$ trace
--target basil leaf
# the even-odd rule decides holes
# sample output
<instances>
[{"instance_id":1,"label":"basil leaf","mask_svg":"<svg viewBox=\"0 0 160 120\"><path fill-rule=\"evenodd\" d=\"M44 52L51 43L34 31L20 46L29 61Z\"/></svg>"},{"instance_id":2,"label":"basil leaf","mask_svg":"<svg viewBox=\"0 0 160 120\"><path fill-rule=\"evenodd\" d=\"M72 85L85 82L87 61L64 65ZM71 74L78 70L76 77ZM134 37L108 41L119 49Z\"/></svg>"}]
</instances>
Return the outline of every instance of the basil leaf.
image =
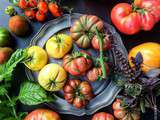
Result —
<instances>
[{"instance_id":1,"label":"basil leaf","mask_svg":"<svg viewBox=\"0 0 160 120\"><path fill-rule=\"evenodd\" d=\"M46 91L42 88L41 87L41 86L35 83L31 82L26 82L24 83L23 83L20 89L20 92L18 97L21 103L25 104L26 105L35 105L40 104L45 102L49 102L53 101L53 98L49 97L47 97L47 95Z\"/></svg>"}]
</instances>

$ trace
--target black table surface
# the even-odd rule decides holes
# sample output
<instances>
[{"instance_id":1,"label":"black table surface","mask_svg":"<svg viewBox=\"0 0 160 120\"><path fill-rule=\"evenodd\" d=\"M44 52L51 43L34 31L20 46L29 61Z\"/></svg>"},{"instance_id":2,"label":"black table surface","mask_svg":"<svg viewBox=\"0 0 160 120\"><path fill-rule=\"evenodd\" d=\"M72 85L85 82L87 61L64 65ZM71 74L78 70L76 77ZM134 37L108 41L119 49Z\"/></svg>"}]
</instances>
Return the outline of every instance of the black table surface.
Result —
<instances>
[{"instance_id":1,"label":"black table surface","mask_svg":"<svg viewBox=\"0 0 160 120\"><path fill-rule=\"evenodd\" d=\"M64 1L63 4L74 8L74 12L85 14L92 14L96 15L100 17L105 21L111 24L110 15L111 10L115 4L119 3L120 2L129 2L132 0L62 0ZM122 38L124 44L127 50L129 50L133 47L141 43L152 41L160 43L160 23L157 23L153 29L151 30L153 31L147 31L149 32L142 31L135 35L132 35L130 36L122 34L117 30L120 34ZM28 46L31 39L36 33L43 24L44 23L33 22L32 25L33 31L31 35L23 38L17 37L13 35L16 41L14 46L16 46L16 48L23 48ZM10 4L7 0L1 0L0 9L1 7L0 14L0 26L7 27L9 16L5 15L4 14L4 10L7 5L11 5ZM75 116L71 115L61 115L62 119L63 120L91 120L91 116L87 116L87 115L80 117ZM22 71L23 66L18 66L18 68L16 71L17 76L16 79L27 79L24 77L26 72ZM144 114L142 114L142 120L153 120L153 112L150 110L149 110ZM20 105L17 107L21 109L30 111L38 107L36 106L32 107L26 106L22 106ZM102 111L106 112L111 113L113 112L111 108L111 106L108 106L98 111ZM51 16L48 20L53 19ZM16 8L19 12L20 12L20 10Z\"/></svg>"}]
</instances>

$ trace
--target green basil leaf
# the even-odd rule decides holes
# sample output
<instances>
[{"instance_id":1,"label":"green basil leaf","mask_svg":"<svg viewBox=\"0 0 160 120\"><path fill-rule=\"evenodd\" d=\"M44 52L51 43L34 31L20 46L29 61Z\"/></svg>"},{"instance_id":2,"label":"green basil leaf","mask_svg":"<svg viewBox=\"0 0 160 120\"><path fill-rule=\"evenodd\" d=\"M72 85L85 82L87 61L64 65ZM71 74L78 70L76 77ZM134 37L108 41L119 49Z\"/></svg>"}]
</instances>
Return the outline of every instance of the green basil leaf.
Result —
<instances>
[{"instance_id":1,"label":"green basil leaf","mask_svg":"<svg viewBox=\"0 0 160 120\"><path fill-rule=\"evenodd\" d=\"M40 104L45 102L49 102L53 101L53 98L49 97L47 97L47 95L46 91L42 88L41 87L41 86L35 83L31 82L26 82L24 83L23 83L20 89L20 92L18 97L21 103L25 104L26 105L35 105Z\"/></svg>"}]
</instances>

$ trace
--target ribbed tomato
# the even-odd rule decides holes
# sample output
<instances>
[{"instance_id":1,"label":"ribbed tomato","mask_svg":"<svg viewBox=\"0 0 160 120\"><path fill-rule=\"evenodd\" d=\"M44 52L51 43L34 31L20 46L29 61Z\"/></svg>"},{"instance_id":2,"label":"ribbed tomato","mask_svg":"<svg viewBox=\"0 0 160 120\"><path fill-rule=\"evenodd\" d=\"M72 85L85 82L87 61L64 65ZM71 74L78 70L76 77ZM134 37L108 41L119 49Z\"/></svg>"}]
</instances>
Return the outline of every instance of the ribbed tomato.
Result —
<instances>
[{"instance_id":1,"label":"ribbed tomato","mask_svg":"<svg viewBox=\"0 0 160 120\"><path fill-rule=\"evenodd\" d=\"M90 84L86 81L81 82L80 80L69 80L67 84L64 87L64 96L67 101L67 102L72 104L77 108L83 108L87 103L88 102L94 97L92 90L92 88Z\"/></svg>"},{"instance_id":2,"label":"ribbed tomato","mask_svg":"<svg viewBox=\"0 0 160 120\"><path fill-rule=\"evenodd\" d=\"M90 47L92 38L94 37L95 33L95 27L96 29L96 26L99 31L103 29L104 24L102 20L96 16L92 15L85 15L81 16L78 20L76 20L70 30L72 38L73 38L78 46L82 48L86 48Z\"/></svg>"},{"instance_id":3,"label":"ribbed tomato","mask_svg":"<svg viewBox=\"0 0 160 120\"><path fill-rule=\"evenodd\" d=\"M132 108L134 109L128 111L128 110L122 107L122 101L119 99L118 99L113 103L112 107L114 111L114 115L117 119L124 120L140 120L140 112L136 109Z\"/></svg>"},{"instance_id":4,"label":"ribbed tomato","mask_svg":"<svg viewBox=\"0 0 160 120\"><path fill-rule=\"evenodd\" d=\"M93 117L92 120L114 120L114 118L111 114L104 112L98 112L100 113L96 113Z\"/></svg>"},{"instance_id":5,"label":"ribbed tomato","mask_svg":"<svg viewBox=\"0 0 160 120\"><path fill-rule=\"evenodd\" d=\"M76 76L77 75L81 75L87 71L91 66L92 65L92 61L90 57L89 53L82 51L78 52L75 52L71 54L69 54L65 56L64 55L63 61L63 65L64 69L72 75Z\"/></svg>"},{"instance_id":6,"label":"ribbed tomato","mask_svg":"<svg viewBox=\"0 0 160 120\"><path fill-rule=\"evenodd\" d=\"M33 111L27 115L24 119L25 120L61 120L60 116L55 112L47 109L37 109Z\"/></svg>"},{"instance_id":7,"label":"ribbed tomato","mask_svg":"<svg viewBox=\"0 0 160 120\"><path fill-rule=\"evenodd\" d=\"M98 77L102 76L102 68L100 67L95 67L93 68L87 72L87 76L88 80L93 82L98 80ZM105 63L106 75L110 74L109 73L109 67L107 63Z\"/></svg>"}]
</instances>

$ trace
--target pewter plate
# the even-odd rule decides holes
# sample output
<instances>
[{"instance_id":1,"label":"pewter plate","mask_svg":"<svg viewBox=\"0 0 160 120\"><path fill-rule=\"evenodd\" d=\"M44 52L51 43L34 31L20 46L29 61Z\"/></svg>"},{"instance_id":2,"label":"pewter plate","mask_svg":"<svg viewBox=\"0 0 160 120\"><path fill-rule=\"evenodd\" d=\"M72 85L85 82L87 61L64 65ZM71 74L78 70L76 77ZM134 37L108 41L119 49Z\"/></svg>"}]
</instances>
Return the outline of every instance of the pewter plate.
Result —
<instances>
[{"instance_id":1,"label":"pewter plate","mask_svg":"<svg viewBox=\"0 0 160 120\"><path fill-rule=\"evenodd\" d=\"M83 109L78 109L71 105L66 102L63 96L63 91L60 91L55 93L55 100L51 103L46 103L46 105L60 113L65 114L70 114L78 116L87 115L88 115L92 114L98 110L111 104L119 92L120 90L112 81L109 77L105 80L99 81L91 83L92 86L96 97L91 100ZM81 14L75 13L73 14L66 14L61 17L57 19L52 20L48 22L44 25L42 27L39 31L33 38L31 41L30 46L35 45L37 45L43 48L45 48L45 44L47 40L55 34L59 33L63 33L70 34L69 31L70 27L74 24L72 23L81 16ZM127 52L121 40L120 36L110 24L105 23L105 27L108 32L112 35L114 42L118 43L119 49L119 50L123 51L127 59ZM38 72L33 72L26 68L26 73L28 78L33 81L37 81ZM113 64L118 65L118 64L114 58L114 52L110 50L111 51L106 52L107 56L109 57ZM62 60L58 60L50 58L48 63L56 63L61 65ZM91 51L93 50L89 49L86 51L92 52L96 58L99 54L95 52L97 51ZM74 50L80 51L78 50L80 50L74 43ZM84 77L79 77L79 79L83 80L87 79ZM69 76L70 79L74 76Z\"/></svg>"}]
</instances>

